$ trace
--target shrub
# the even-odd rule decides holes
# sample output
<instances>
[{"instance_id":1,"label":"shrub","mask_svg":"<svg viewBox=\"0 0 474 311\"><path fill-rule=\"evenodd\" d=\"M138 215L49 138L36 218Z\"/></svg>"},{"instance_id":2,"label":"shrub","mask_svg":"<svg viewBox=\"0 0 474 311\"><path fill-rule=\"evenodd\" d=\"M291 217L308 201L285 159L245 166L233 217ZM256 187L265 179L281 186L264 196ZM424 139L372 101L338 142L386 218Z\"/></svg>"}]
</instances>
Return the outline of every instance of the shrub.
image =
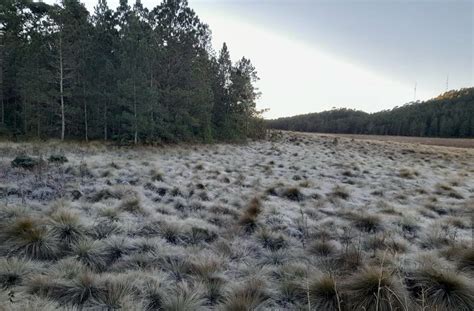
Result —
<instances>
[{"instance_id":1,"label":"shrub","mask_svg":"<svg viewBox=\"0 0 474 311\"><path fill-rule=\"evenodd\" d=\"M474 310L474 287L471 281L462 275L454 271L440 268L435 265L424 265L419 269L409 274L407 283L410 290L421 305L425 308L437 310Z\"/></svg>"},{"instance_id":2,"label":"shrub","mask_svg":"<svg viewBox=\"0 0 474 311\"><path fill-rule=\"evenodd\" d=\"M11 163L12 168L22 168L27 170L31 170L43 164L43 160L39 158L35 158L25 155L19 155L21 156L17 156Z\"/></svg>"},{"instance_id":3,"label":"shrub","mask_svg":"<svg viewBox=\"0 0 474 311\"><path fill-rule=\"evenodd\" d=\"M376 267L370 267L362 270L351 277L346 285L345 290L347 297L347 302L351 310L365 310L369 311L374 310L386 311L395 310L408 310L407 304L408 298L406 291L403 286L402 282L397 278L386 271Z\"/></svg>"},{"instance_id":4,"label":"shrub","mask_svg":"<svg viewBox=\"0 0 474 311\"><path fill-rule=\"evenodd\" d=\"M62 164L68 162L68 158L67 160L66 156L59 154L52 154L48 159L49 162L52 163Z\"/></svg>"}]
</instances>

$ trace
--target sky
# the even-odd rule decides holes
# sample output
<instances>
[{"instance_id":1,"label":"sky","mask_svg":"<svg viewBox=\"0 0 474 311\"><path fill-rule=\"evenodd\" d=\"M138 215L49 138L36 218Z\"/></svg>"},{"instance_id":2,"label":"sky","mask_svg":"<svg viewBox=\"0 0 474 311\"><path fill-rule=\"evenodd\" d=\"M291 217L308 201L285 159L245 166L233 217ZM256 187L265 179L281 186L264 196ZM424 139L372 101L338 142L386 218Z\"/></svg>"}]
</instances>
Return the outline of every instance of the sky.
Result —
<instances>
[{"instance_id":1,"label":"sky","mask_svg":"<svg viewBox=\"0 0 474 311\"><path fill-rule=\"evenodd\" d=\"M429 99L449 89L474 86L474 0L273 0L189 0L190 5L202 20L209 25L213 36L213 47L217 52L225 41L235 62L243 56L250 58L257 70L260 80L257 85L262 94L257 103L258 109L269 108L265 118L273 118L320 111L342 107L374 112L399 106L412 101ZM161 0L141 0L144 6L151 8L159 4ZM97 0L82 0L91 13ZM115 8L120 0L108 0L109 6ZM45 0L52 4L56 0Z\"/></svg>"}]
</instances>

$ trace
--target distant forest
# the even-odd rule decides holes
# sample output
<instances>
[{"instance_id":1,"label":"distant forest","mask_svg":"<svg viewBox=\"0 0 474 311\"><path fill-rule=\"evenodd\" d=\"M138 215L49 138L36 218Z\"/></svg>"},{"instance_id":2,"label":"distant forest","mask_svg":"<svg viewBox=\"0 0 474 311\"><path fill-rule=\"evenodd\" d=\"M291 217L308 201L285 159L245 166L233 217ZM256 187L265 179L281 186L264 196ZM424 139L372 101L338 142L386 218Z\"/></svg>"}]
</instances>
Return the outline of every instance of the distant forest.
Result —
<instances>
[{"instance_id":1,"label":"distant forest","mask_svg":"<svg viewBox=\"0 0 474 311\"><path fill-rule=\"evenodd\" d=\"M253 84L258 80L254 66L246 57L233 64L226 45L216 54L211 47L211 30L198 17L185 0L166 0L151 10L142 6L140 0L131 5L125 0L114 10L109 8L105 0L99 0L92 15L79 0L63 0L59 6L28 0L1 0L0 5L0 136L15 138L51 138L88 140L95 139L142 143L192 141L239 140L264 133L264 123L254 103L260 94Z\"/></svg>"},{"instance_id":2,"label":"distant forest","mask_svg":"<svg viewBox=\"0 0 474 311\"><path fill-rule=\"evenodd\" d=\"M282 118L267 121L268 126L275 129L310 132L333 133L364 134L410 136L443 137L459 137L470 138L474 137L474 88L466 88L447 92L433 99L423 102L415 102L391 109L369 114L362 111L347 109L336 109L319 113L313 113Z\"/></svg>"}]
</instances>

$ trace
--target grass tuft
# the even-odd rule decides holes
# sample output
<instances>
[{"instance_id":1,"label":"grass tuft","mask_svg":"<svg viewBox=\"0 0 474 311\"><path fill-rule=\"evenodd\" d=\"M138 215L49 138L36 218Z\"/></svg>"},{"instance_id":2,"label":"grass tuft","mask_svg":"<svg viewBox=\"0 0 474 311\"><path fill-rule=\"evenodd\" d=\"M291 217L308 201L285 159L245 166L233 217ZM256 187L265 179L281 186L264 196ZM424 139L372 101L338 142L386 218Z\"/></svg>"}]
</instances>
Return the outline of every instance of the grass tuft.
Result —
<instances>
[{"instance_id":1,"label":"grass tuft","mask_svg":"<svg viewBox=\"0 0 474 311\"><path fill-rule=\"evenodd\" d=\"M57 258L58 254L57 240L51 235L46 226L42 222L30 217L29 217L15 219L4 227L0 229L1 231L0 236L4 242L2 246L2 251L11 255L24 256L32 259L49 260Z\"/></svg>"},{"instance_id":2,"label":"grass tuft","mask_svg":"<svg viewBox=\"0 0 474 311\"><path fill-rule=\"evenodd\" d=\"M424 309L437 310L474 310L474 287L471 280L453 270L443 269L434 265L425 265L410 274L407 281L409 288L419 303Z\"/></svg>"},{"instance_id":3,"label":"grass tuft","mask_svg":"<svg viewBox=\"0 0 474 311\"><path fill-rule=\"evenodd\" d=\"M262 307L265 302L271 297L268 291L265 282L262 280L257 278L253 278L231 289L227 295L223 304L222 309L228 311L253 310L257 309Z\"/></svg>"},{"instance_id":4,"label":"grass tuft","mask_svg":"<svg viewBox=\"0 0 474 311\"><path fill-rule=\"evenodd\" d=\"M408 297L405 289L399 279L385 271L381 270L377 267L363 269L363 270L350 277L346 285L345 292L347 296L346 302L351 310L383 311L398 310L407 310L407 305Z\"/></svg>"}]
</instances>

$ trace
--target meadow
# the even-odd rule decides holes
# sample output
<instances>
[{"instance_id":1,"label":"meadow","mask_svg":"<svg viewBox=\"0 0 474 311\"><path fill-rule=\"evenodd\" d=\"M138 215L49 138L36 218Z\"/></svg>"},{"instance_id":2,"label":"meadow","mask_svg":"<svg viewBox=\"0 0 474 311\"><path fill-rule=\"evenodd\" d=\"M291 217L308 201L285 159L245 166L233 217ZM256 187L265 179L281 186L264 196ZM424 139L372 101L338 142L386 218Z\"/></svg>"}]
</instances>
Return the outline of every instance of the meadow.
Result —
<instances>
[{"instance_id":1,"label":"meadow","mask_svg":"<svg viewBox=\"0 0 474 311\"><path fill-rule=\"evenodd\" d=\"M402 142L358 140L346 137L273 131L267 139L246 144L183 145L129 148L100 143L0 142L0 310L399 310L474 310L474 149L419 145Z\"/></svg>"}]
</instances>

